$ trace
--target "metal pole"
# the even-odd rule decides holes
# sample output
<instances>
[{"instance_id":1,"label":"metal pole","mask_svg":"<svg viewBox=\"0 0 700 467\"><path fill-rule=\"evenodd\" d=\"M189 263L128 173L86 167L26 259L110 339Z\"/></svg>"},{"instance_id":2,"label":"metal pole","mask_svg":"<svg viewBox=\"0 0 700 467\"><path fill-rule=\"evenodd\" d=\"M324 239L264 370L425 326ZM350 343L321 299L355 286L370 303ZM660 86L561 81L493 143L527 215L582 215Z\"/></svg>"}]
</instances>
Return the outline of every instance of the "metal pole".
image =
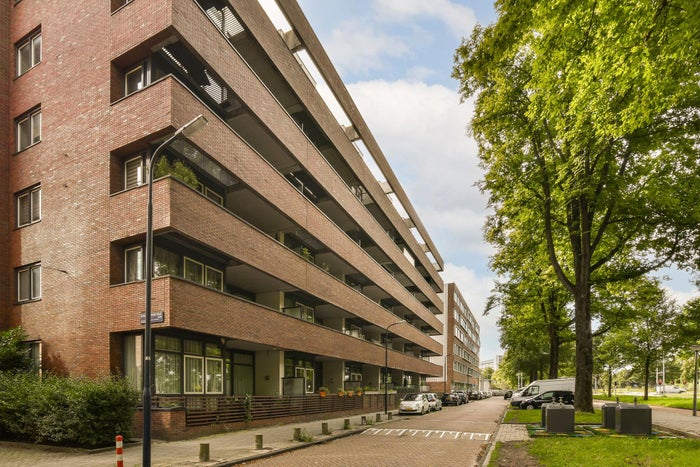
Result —
<instances>
[{"instance_id":1,"label":"metal pole","mask_svg":"<svg viewBox=\"0 0 700 467\"><path fill-rule=\"evenodd\" d=\"M143 467L151 467L151 403L152 399L151 388L151 380L152 352L151 339L152 280L153 268L153 178L153 163L163 148L182 135L188 136L208 122L201 114L192 120L180 128L170 137L158 146L149 159L147 164L148 176L148 191L146 236L145 307L143 374L143 436L142 463Z\"/></svg>"},{"instance_id":2,"label":"metal pole","mask_svg":"<svg viewBox=\"0 0 700 467\"><path fill-rule=\"evenodd\" d=\"M388 410L388 340L389 330L392 326L406 322L402 320L391 324L386 327L385 334L385 360L384 383L384 413L387 414Z\"/></svg>"},{"instance_id":3,"label":"metal pole","mask_svg":"<svg viewBox=\"0 0 700 467\"><path fill-rule=\"evenodd\" d=\"M693 391L693 416L697 416L697 388L698 366L698 351L700 351L700 345L694 345L690 347L694 352L694 368Z\"/></svg>"}]
</instances>

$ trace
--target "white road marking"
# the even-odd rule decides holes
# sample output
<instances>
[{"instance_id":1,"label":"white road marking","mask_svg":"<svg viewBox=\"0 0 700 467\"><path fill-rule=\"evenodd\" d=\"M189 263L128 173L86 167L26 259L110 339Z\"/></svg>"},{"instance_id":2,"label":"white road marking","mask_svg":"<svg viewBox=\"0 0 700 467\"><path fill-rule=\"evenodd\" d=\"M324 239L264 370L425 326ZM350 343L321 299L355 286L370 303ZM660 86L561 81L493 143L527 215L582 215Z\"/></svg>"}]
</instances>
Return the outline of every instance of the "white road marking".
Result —
<instances>
[{"instance_id":1,"label":"white road marking","mask_svg":"<svg viewBox=\"0 0 700 467\"><path fill-rule=\"evenodd\" d=\"M369 428L362 433L365 435L378 435L391 436L391 435L399 437L404 436L409 436L414 437L420 434L426 438L449 439L460 440L458 439L487 441L491 438L491 433L480 433L453 431L437 430L404 429L402 430L391 429Z\"/></svg>"}]
</instances>

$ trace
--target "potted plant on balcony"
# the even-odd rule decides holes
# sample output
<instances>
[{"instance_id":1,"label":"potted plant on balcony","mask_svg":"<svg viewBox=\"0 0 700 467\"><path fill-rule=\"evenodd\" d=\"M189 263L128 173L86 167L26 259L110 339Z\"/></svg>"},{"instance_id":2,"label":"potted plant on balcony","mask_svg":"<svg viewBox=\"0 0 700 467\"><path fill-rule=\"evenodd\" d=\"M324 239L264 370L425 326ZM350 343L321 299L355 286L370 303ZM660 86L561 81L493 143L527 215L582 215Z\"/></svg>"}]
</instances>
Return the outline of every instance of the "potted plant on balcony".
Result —
<instances>
[{"instance_id":1,"label":"potted plant on balcony","mask_svg":"<svg viewBox=\"0 0 700 467\"><path fill-rule=\"evenodd\" d=\"M337 388L337 395L341 397L345 395L345 392L343 388L341 387L339 388Z\"/></svg>"},{"instance_id":2,"label":"potted plant on balcony","mask_svg":"<svg viewBox=\"0 0 700 467\"><path fill-rule=\"evenodd\" d=\"M326 397L326 395L330 392L328 388L323 386L318 388L318 393L320 397Z\"/></svg>"},{"instance_id":3,"label":"potted plant on balcony","mask_svg":"<svg viewBox=\"0 0 700 467\"><path fill-rule=\"evenodd\" d=\"M352 397L354 394L354 389L351 388L346 391L346 392L349 397Z\"/></svg>"}]
</instances>

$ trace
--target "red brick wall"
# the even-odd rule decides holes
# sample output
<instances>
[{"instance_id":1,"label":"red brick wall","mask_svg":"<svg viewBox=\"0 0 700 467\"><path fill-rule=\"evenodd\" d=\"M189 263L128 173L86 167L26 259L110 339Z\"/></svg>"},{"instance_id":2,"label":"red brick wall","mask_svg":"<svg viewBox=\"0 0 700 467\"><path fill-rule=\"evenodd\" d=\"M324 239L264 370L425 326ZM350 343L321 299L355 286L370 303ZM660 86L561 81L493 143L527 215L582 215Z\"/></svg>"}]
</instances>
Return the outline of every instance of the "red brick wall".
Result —
<instances>
[{"instance_id":1,"label":"red brick wall","mask_svg":"<svg viewBox=\"0 0 700 467\"><path fill-rule=\"evenodd\" d=\"M7 266L9 262L9 244L8 240L11 226L11 218L10 214L12 199L9 189L9 165L11 157L9 142L10 125L9 104L10 64L14 58L14 48L10 46L10 2L0 2L0 330L5 329L9 324L9 313L12 294L11 287L11 270Z\"/></svg>"}]
</instances>

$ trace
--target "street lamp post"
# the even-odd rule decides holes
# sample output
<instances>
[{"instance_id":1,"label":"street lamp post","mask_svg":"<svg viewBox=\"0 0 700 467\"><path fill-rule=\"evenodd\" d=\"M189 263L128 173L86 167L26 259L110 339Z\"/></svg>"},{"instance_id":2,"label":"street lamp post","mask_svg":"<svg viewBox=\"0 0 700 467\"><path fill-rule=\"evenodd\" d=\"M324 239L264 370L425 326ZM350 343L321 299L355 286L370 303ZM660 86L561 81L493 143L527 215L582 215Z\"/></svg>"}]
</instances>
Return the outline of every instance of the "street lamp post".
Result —
<instances>
[{"instance_id":1,"label":"street lamp post","mask_svg":"<svg viewBox=\"0 0 700 467\"><path fill-rule=\"evenodd\" d=\"M391 324L386 327L385 332L385 360L384 383L384 409L385 416L388 412L388 340L389 330L392 326L400 324L406 322L406 320L402 320Z\"/></svg>"},{"instance_id":2,"label":"street lamp post","mask_svg":"<svg viewBox=\"0 0 700 467\"><path fill-rule=\"evenodd\" d=\"M188 137L207 124L205 116L199 115L179 129L170 137L158 146L152 154L147 164L148 178L148 192L147 215L146 242L145 313L143 371L143 439L142 462L143 467L151 467L151 367L152 363L151 336L152 281L153 267L153 165L156 158L164 148L180 137Z\"/></svg>"},{"instance_id":3,"label":"street lamp post","mask_svg":"<svg viewBox=\"0 0 700 467\"><path fill-rule=\"evenodd\" d=\"M693 416L697 416L697 388L698 366L698 353L700 350L700 345L694 345L690 347L694 352L694 366L693 389Z\"/></svg>"}]
</instances>

